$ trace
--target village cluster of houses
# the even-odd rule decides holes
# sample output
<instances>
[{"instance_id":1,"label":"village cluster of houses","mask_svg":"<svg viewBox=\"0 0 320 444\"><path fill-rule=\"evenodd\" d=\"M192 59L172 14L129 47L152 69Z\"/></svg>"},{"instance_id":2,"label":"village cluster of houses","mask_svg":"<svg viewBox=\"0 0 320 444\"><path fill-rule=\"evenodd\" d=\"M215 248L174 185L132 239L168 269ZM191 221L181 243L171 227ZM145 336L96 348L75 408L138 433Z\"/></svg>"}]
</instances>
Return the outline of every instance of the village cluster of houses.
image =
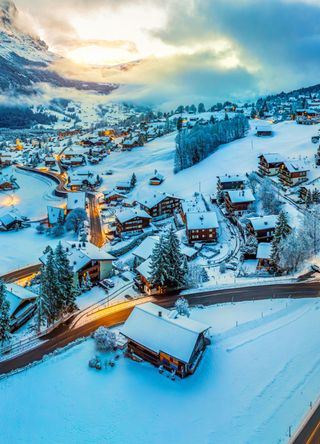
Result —
<instances>
[{"instance_id":1,"label":"village cluster of houses","mask_svg":"<svg viewBox=\"0 0 320 444\"><path fill-rule=\"evenodd\" d=\"M294 160L287 159L283 158L280 154L276 153L264 153L259 156L259 164L258 168L260 173L265 176L278 176L280 181L284 187L293 187L307 181L308 179L308 174L309 170L303 162Z\"/></svg>"}]
</instances>

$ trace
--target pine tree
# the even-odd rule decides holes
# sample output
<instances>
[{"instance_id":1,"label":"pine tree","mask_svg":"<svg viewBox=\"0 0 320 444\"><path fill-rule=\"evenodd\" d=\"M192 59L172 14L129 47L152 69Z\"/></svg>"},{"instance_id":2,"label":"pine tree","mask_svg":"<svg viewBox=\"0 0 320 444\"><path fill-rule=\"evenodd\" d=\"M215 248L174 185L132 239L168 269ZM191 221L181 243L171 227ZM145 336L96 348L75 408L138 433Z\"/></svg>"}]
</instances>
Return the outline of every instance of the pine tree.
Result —
<instances>
[{"instance_id":1,"label":"pine tree","mask_svg":"<svg viewBox=\"0 0 320 444\"><path fill-rule=\"evenodd\" d=\"M44 303L42 295L41 294L37 297L36 302L35 322L35 327L37 332L40 333L41 329L42 326L45 325L45 321L46 321L45 317L44 308Z\"/></svg>"},{"instance_id":2,"label":"pine tree","mask_svg":"<svg viewBox=\"0 0 320 444\"><path fill-rule=\"evenodd\" d=\"M281 211L278 217L278 218L275 229L274 236L272 243L271 258L274 264L275 268L279 268L280 254L280 249L279 249L281 241L288 236L290 232L290 228L288 222L288 218L287 213Z\"/></svg>"},{"instance_id":3,"label":"pine tree","mask_svg":"<svg viewBox=\"0 0 320 444\"><path fill-rule=\"evenodd\" d=\"M9 314L10 305L6 298L6 288L4 283L3 280L0 280L0 341L2 345L7 341L9 340L10 336L10 312Z\"/></svg>"},{"instance_id":4,"label":"pine tree","mask_svg":"<svg viewBox=\"0 0 320 444\"><path fill-rule=\"evenodd\" d=\"M137 179L135 173L133 173L131 179L130 183L132 188L134 188L137 182Z\"/></svg>"},{"instance_id":5,"label":"pine tree","mask_svg":"<svg viewBox=\"0 0 320 444\"><path fill-rule=\"evenodd\" d=\"M76 297L74 285L74 274L68 258L67 254L65 250L62 246L60 241L55 250L54 257L57 276L59 280L59 290L57 296L58 309L61 313L74 311L76 307L75 299Z\"/></svg>"},{"instance_id":6,"label":"pine tree","mask_svg":"<svg viewBox=\"0 0 320 444\"><path fill-rule=\"evenodd\" d=\"M162 287L166 286L168 281L167 272L168 274L168 266L166 257L166 253L164 247L164 237L162 234L159 241L155 246L152 252L150 268L151 270L151 281L154 285Z\"/></svg>"},{"instance_id":7,"label":"pine tree","mask_svg":"<svg viewBox=\"0 0 320 444\"><path fill-rule=\"evenodd\" d=\"M47 250L46 263L43 267L41 274L40 289L40 296L43 302L42 307L44 315L48 325L58 319L60 315L61 304L59 301L59 284L56 267L55 266L54 255L53 251L50 246Z\"/></svg>"},{"instance_id":8,"label":"pine tree","mask_svg":"<svg viewBox=\"0 0 320 444\"><path fill-rule=\"evenodd\" d=\"M180 243L173 226L171 225L167 233L164 246L167 253L167 259L169 268L168 277L168 287L182 287L185 283L185 276L183 267L182 256L180 247Z\"/></svg>"},{"instance_id":9,"label":"pine tree","mask_svg":"<svg viewBox=\"0 0 320 444\"><path fill-rule=\"evenodd\" d=\"M202 267L201 273L200 277L201 275L201 281L204 282L208 282L210 280L207 272L205 268L206 267Z\"/></svg>"}]
</instances>

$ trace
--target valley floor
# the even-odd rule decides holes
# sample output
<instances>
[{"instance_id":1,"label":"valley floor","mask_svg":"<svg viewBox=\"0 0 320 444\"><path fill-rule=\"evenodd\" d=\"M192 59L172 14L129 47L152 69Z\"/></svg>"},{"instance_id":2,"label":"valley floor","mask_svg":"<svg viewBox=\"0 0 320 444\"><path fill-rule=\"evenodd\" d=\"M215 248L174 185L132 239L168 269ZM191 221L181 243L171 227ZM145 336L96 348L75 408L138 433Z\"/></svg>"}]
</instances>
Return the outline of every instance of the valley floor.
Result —
<instances>
[{"instance_id":1,"label":"valley floor","mask_svg":"<svg viewBox=\"0 0 320 444\"><path fill-rule=\"evenodd\" d=\"M88 360L95 355L94 345L91 339L65 352L21 373L0 381L0 419L1 441L19 444L105 443L112 444L134 444L144 442L155 444L165 442L169 444L179 442L189 443L240 444L278 444L287 442L289 425L296 428L308 408L310 401L314 401L320 391L320 353L318 343L320 331L319 313L320 301L311 299L301 300L273 300L222 305L192 310L191 317L211 325L212 343L208 348L195 374L189 378L172 380L147 363L137 363L121 356L114 368L109 367L99 372L88 368Z\"/></svg>"}]
</instances>

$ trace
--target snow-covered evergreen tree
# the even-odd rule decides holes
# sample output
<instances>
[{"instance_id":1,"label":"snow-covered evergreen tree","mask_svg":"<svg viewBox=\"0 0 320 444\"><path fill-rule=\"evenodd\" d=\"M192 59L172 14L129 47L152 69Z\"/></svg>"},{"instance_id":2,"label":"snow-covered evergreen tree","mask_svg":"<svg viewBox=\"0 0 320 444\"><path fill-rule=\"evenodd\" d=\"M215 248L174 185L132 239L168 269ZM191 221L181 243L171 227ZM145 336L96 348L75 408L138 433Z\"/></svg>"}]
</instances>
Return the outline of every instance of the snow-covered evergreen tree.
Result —
<instances>
[{"instance_id":1,"label":"snow-covered evergreen tree","mask_svg":"<svg viewBox=\"0 0 320 444\"><path fill-rule=\"evenodd\" d=\"M55 250L54 255L54 259L57 276L59 280L59 290L57 296L57 301L59 309L62 313L75 311L76 307L75 297L76 297L74 285L74 274L67 255L66 251L62 245L60 241Z\"/></svg>"},{"instance_id":2,"label":"snow-covered evergreen tree","mask_svg":"<svg viewBox=\"0 0 320 444\"><path fill-rule=\"evenodd\" d=\"M180 243L174 228L171 224L165 237L164 247L166 251L167 257L168 269L167 284L169 287L178 288L183 286L186 282L185 270L180 247Z\"/></svg>"},{"instance_id":3,"label":"snow-covered evergreen tree","mask_svg":"<svg viewBox=\"0 0 320 444\"><path fill-rule=\"evenodd\" d=\"M42 299L42 307L45 319L48 325L58 319L60 315L60 309L61 305L59 302L59 281L56 270L54 259L54 255L53 251L50 246L47 250L46 262L42 269L41 273L40 284L40 296Z\"/></svg>"},{"instance_id":4,"label":"snow-covered evergreen tree","mask_svg":"<svg viewBox=\"0 0 320 444\"><path fill-rule=\"evenodd\" d=\"M159 241L155 246L152 252L150 268L151 272L151 281L153 285L163 287L167 285L168 279L168 262L166 256L164 235L162 234L160 237Z\"/></svg>"},{"instance_id":5,"label":"snow-covered evergreen tree","mask_svg":"<svg viewBox=\"0 0 320 444\"><path fill-rule=\"evenodd\" d=\"M135 173L133 173L130 181L131 187L134 188L137 182L137 179Z\"/></svg>"},{"instance_id":6,"label":"snow-covered evergreen tree","mask_svg":"<svg viewBox=\"0 0 320 444\"><path fill-rule=\"evenodd\" d=\"M280 244L282 240L288 236L290 232L290 228L289 226L287 212L281 211L278 217L275 229L274 236L272 243L272 247L271 258L273 263L275 267L279 269L280 265L280 251L281 247Z\"/></svg>"},{"instance_id":7,"label":"snow-covered evergreen tree","mask_svg":"<svg viewBox=\"0 0 320 444\"><path fill-rule=\"evenodd\" d=\"M273 214L279 214L279 213L281 209L281 203L280 201L274 192L272 183L270 179L266 177L263 181L259 189L258 197L261 203L263 209L265 213L270 215Z\"/></svg>"},{"instance_id":8,"label":"snow-covered evergreen tree","mask_svg":"<svg viewBox=\"0 0 320 444\"><path fill-rule=\"evenodd\" d=\"M6 298L6 287L2 279L0 279L0 342L2 345L7 341L9 340L10 336L10 312L9 314L10 305L7 299Z\"/></svg>"},{"instance_id":9,"label":"snow-covered evergreen tree","mask_svg":"<svg viewBox=\"0 0 320 444\"><path fill-rule=\"evenodd\" d=\"M69 231L73 230L74 232L78 233L79 229L83 226L83 222L87 220L88 219L87 214L85 210L81 208L76 208L70 212L67 216L65 225L67 230Z\"/></svg>"}]
</instances>

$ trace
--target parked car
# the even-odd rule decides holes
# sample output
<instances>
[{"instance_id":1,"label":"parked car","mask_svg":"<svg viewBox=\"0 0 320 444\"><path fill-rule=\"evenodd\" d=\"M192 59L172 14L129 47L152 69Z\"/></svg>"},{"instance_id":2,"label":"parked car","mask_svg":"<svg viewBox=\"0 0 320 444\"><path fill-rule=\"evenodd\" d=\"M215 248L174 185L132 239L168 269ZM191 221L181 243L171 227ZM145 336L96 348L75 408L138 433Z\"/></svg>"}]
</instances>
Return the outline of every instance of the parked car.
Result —
<instances>
[{"instance_id":1,"label":"parked car","mask_svg":"<svg viewBox=\"0 0 320 444\"><path fill-rule=\"evenodd\" d=\"M111 279L109 279L107 278L102 281L110 288L114 288L115 284Z\"/></svg>"},{"instance_id":2,"label":"parked car","mask_svg":"<svg viewBox=\"0 0 320 444\"><path fill-rule=\"evenodd\" d=\"M229 263L226 263L225 266L226 269L234 271L237 270L237 266L233 264Z\"/></svg>"}]
</instances>

